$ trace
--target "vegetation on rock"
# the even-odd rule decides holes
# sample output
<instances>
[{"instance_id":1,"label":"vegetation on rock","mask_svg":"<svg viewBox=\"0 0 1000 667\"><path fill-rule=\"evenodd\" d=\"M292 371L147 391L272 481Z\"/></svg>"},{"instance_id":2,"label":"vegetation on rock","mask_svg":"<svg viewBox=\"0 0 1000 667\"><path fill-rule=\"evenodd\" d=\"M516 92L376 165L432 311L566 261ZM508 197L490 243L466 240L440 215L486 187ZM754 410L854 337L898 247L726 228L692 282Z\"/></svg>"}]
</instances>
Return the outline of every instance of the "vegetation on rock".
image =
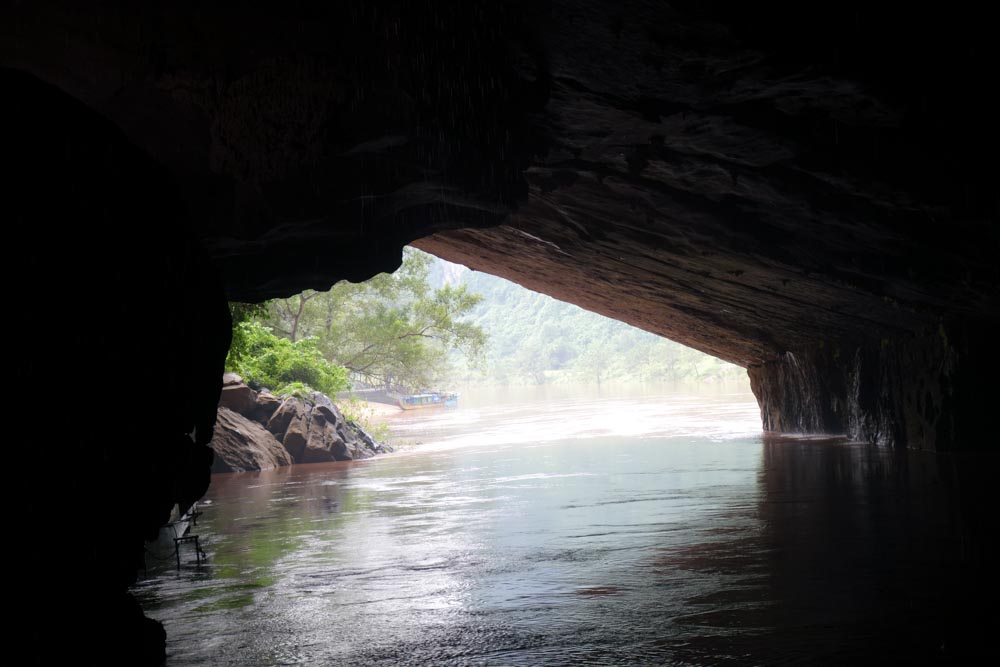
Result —
<instances>
[{"instance_id":1,"label":"vegetation on rock","mask_svg":"<svg viewBox=\"0 0 1000 667\"><path fill-rule=\"evenodd\" d=\"M437 258L407 247L401 267L394 274L381 274L363 283L340 282L326 292L308 291L290 298L272 300L265 323L276 333L295 343L311 338L325 359L346 369L353 380L369 385L401 390L414 390L433 386L446 379L450 353L458 353L473 366L482 360L487 338L482 328L467 320L467 315L481 302L481 297L465 286L444 284L432 288L428 278Z\"/></svg>"},{"instance_id":2,"label":"vegetation on rock","mask_svg":"<svg viewBox=\"0 0 1000 667\"><path fill-rule=\"evenodd\" d=\"M226 370L238 373L250 384L271 389L276 395L293 394L308 387L329 395L335 395L349 387L346 370L324 358L315 339L307 338L294 341L276 336L269 327L256 321L250 320L237 323L234 328L234 339L240 340L240 347L231 349Z\"/></svg>"}]
</instances>

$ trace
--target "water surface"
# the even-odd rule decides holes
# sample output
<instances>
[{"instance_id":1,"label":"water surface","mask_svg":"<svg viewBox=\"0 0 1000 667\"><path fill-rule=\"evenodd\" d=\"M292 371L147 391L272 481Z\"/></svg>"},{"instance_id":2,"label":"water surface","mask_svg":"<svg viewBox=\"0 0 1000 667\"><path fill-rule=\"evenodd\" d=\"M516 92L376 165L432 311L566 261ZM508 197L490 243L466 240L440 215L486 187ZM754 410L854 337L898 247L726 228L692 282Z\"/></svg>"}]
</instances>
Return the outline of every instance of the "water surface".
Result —
<instances>
[{"instance_id":1,"label":"water surface","mask_svg":"<svg viewBox=\"0 0 1000 667\"><path fill-rule=\"evenodd\" d=\"M960 458L894 453L837 441L762 437L753 396L720 389L709 395L613 396L515 394L487 401L465 396L460 410L401 414L393 430L419 444L397 454L357 463L320 464L214 477L197 530L211 559L205 567L154 568L136 592L148 614L165 622L170 665L545 665L972 664L990 650L993 559L985 544L987 517L963 493Z\"/></svg>"}]
</instances>

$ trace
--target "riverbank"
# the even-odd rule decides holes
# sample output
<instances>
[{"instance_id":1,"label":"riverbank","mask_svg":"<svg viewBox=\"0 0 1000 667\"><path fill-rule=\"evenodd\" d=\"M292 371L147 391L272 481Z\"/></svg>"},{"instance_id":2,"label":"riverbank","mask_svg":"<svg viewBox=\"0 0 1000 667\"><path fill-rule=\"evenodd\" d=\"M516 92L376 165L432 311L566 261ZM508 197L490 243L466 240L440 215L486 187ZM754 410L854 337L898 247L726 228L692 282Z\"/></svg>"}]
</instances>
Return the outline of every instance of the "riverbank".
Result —
<instances>
[{"instance_id":1,"label":"riverbank","mask_svg":"<svg viewBox=\"0 0 1000 667\"><path fill-rule=\"evenodd\" d=\"M314 391L306 395L275 396L265 389L257 391L250 387L236 374L229 373L224 376L214 433L210 445L215 453L212 471L216 473L271 469L297 463L316 463L364 459L392 450L386 443L379 442L355 421L347 418L328 396Z\"/></svg>"},{"instance_id":2,"label":"riverbank","mask_svg":"<svg viewBox=\"0 0 1000 667\"><path fill-rule=\"evenodd\" d=\"M355 399L350 402L350 408L352 411L356 409L359 414L377 423L380 423L404 412L398 405L392 405L384 403L360 400Z\"/></svg>"}]
</instances>

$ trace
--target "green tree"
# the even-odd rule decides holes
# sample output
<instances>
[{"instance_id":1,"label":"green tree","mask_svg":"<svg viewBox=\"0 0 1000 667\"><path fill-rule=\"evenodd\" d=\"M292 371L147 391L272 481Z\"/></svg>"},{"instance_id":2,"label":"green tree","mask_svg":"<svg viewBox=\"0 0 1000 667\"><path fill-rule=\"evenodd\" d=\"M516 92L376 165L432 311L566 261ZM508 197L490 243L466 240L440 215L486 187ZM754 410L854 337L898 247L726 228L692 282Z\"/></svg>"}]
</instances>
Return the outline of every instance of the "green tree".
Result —
<instances>
[{"instance_id":1,"label":"green tree","mask_svg":"<svg viewBox=\"0 0 1000 667\"><path fill-rule=\"evenodd\" d=\"M523 376L529 379L533 383L537 385L541 385L546 383L547 379L545 372L548 366L539 346L529 344L522 347L515 356L513 361L516 367Z\"/></svg>"},{"instance_id":2,"label":"green tree","mask_svg":"<svg viewBox=\"0 0 1000 667\"><path fill-rule=\"evenodd\" d=\"M268 307L267 302L259 304L236 302L230 302L229 307L232 324L232 335L231 342L225 365L226 370L233 370L246 359L249 353L251 344L250 330L243 325L248 324L267 315Z\"/></svg>"},{"instance_id":3,"label":"green tree","mask_svg":"<svg viewBox=\"0 0 1000 667\"><path fill-rule=\"evenodd\" d=\"M742 369L655 335L532 291L494 276L474 271L457 272L454 267L436 268L438 274L460 275L461 282L484 297L467 318L490 332L490 351L486 361L492 381L498 383L631 383L676 381L699 382L747 378ZM465 377L466 382L475 382L479 378Z\"/></svg>"},{"instance_id":4,"label":"green tree","mask_svg":"<svg viewBox=\"0 0 1000 667\"><path fill-rule=\"evenodd\" d=\"M587 347L585 352L579 357L575 366L577 372L582 382L595 382L600 389L603 380L608 378L613 358L612 347L606 343L594 343Z\"/></svg>"},{"instance_id":5,"label":"green tree","mask_svg":"<svg viewBox=\"0 0 1000 667\"><path fill-rule=\"evenodd\" d=\"M481 363L487 337L481 328L463 319L482 299L464 286L445 285L436 289L431 288L427 278L435 258L414 249L406 248L401 268L392 274L381 274L363 283L340 282L326 292L308 291L290 298L272 301L267 321L278 334L293 342L305 337L315 337L318 348L329 361L345 368L358 380L367 384L392 388L416 388L429 387L440 381L449 368L449 351L461 351L472 365Z\"/></svg>"},{"instance_id":6,"label":"green tree","mask_svg":"<svg viewBox=\"0 0 1000 667\"><path fill-rule=\"evenodd\" d=\"M295 342L278 337L267 327L258 322L245 320L236 325L233 336L242 341L240 353L227 362L227 370L238 373L248 382L267 387L277 394L290 392L303 391L308 387L332 396L348 388L349 384L346 370L326 360L318 348L316 340L312 338L301 339Z\"/></svg>"}]
</instances>

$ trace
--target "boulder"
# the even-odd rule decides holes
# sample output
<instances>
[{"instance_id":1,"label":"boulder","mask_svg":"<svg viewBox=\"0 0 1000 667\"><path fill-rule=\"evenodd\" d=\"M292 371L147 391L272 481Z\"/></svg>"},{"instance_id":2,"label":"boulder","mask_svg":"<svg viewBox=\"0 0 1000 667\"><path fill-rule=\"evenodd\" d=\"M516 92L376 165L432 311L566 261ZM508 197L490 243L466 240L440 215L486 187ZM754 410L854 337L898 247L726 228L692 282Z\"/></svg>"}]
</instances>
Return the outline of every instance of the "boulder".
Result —
<instances>
[{"instance_id":1,"label":"boulder","mask_svg":"<svg viewBox=\"0 0 1000 667\"><path fill-rule=\"evenodd\" d=\"M373 455L379 453L384 453L393 449L386 444L378 442L360 425L355 422L347 420L347 423L357 436L363 445L365 451L369 452Z\"/></svg>"},{"instance_id":2,"label":"boulder","mask_svg":"<svg viewBox=\"0 0 1000 667\"><path fill-rule=\"evenodd\" d=\"M256 407L257 401L257 393L247 385L240 382L241 383L224 384L220 397L219 406L232 410L244 416L250 416ZM226 374L239 378L235 374Z\"/></svg>"},{"instance_id":3,"label":"boulder","mask_svg":"<svg viewBox=\"0 0 1000 667\"><path fill-rule=\"evenodd\" d=\"M365 439L329 398L322 394L316 393L308 400L290 397L283 401L263 389L259 394L254 393L253 407L247 410L243 418L268 434L273 442L283 449L283 459L290 463L308 463L351 460L369 458L381 450L376 443ZM232 393L234 403L241 390L253 391L244 384L234 382L224 387L223 396L228 391ZM240 412L228 406L222 406L220 410L220 421L223 409L231 413ZM268 447L274 446L268 440ZM248 433L247 428L240 433ZM266 423L266 427L259 426Z\"/></svg>"},{"instance_id":4,"label":"boulder","mask_svg":"<svg viewBox=\"0 0 1000 667\"><path fill-rule=\"evenodd\" d=\"M353 451L338 434L335 422L327 418L328 411L314 408L310 416L309 432L306 446L300 461L306 463L350 460L353 459Z\"/></svg>"},{"instance_id":5,"label":"boulder","mask_svg":"<svg viewBox=\"0 0 1000 667\"><path fill-rule=\"evenodd\" d=\"M263 390L258 393L256 400L256 404L250 415L251 418L265 426L274 414L282 404L282 400L267 390Z\"/></svg>"},{"instance_id":6,"label":"boulder","mask_svg":"<svg viewBox=\"0 0 1000 667\"><path fill-rule=\"evenodd\" d=\"M283 401L267 422L266 427L276 438L282 439L292 421L298 416L304 415L306 410L305 406L301 400L293 397L289 397Z\"/></svg>"},{"instance_id":7,"label":"boulder","mask_svg":"<svg viewBox=\"0 0 1000 667\"><path fill-rule=\"evenodd\" d=\"M323 415L327 421L334 425L339 436L352 450L356 450L360 453L364 451L368 446L368 444L352 422L345 417L338 407L328 400L323 404L318 404L313 408L314 413L318 413ZM363 454L360 458L367 458Z\"/></svg>"},{"instance_id":8,"label":"boulder","mask_svg":"<svg viewBox=\"0 0 1000 667\"><path fill-rule=\"evenodd\" d=\"M333 424L338 425L346 423L346 419L337 406L327 399L326 401L321 403L317 402L313 408L313 413L321 416L327 421Z\"/></svg>"},{"instance_id":9,"label":"boulder","mask_svg":"<svg viewBox=\"0 0 1000 667\"><path fill-rule=\"evenodd\" d=\"M235 373L228 372L223 374L223 386L235 385L240 384L245 384L241 376Z\"/></svg>"},{"instance_id":10,"label":"boulder","mask_svg":"<svg viewBox=\"0 0 1000 667\"><path fill-rule=\"evenodd\" d=\"M293 462L303 462L303 453L306 448L309 436L310 426L307 415L302 409L293 414L282 438L282 444L293 460Z\"/></svg>"},{"instance_id":11,"label":"boulder","mask_svg":"<svg viewBox=\"0 0 1000 667\"><path fill-rule=\"evenodd\" d=\"M241 472L251 470L262 470L291 464L293 460L282 444L277 441L272 434L259 424L225 407L220 406L212 440L210 444L215 453L212 472Z\"/></svg>"},{"instance_id":12,"label":"boulder","mask_svg":"<svg viewBox=\"0 0 1000 667\"><path fill-rule=\"evenodd\" d=\"M336 422L336 429L341 438L346 442L364 447L364 442L360 440L357 433L350 425L347 420L342 417Z\"/></svg>"},{"instance_id":13,"label":"boulder","mask_svg":"<svg viewBox=\"0 0 1000 667\"><path fill-rule=\"evenodd\" d=\"M321 418L334 423L336 422L340 413L335 405L324 403L315 403L312 408L312 412Z\"/></svg>"},{"instance_id":14,"label":"boulder","mask_svg":"<svg viewBox=\"0 0 1000 667\"><path fill-rule=\"evenodd\" d=\"M310 395L311 402L317 407L323 407L337 415L339 415L340 411L329 397L321 392L313 391Z\"/></svg>"},{"instance_id":15,"label":"boulder","mask_svg":"<svg viewBox=\"0 0 1000 667\"><path fill-rule=\"evenodd\" d=\"M375 457L375 452L367 448L359 441L352 445L353 460L359 460Z\"/></svg>"}]
</instances>

